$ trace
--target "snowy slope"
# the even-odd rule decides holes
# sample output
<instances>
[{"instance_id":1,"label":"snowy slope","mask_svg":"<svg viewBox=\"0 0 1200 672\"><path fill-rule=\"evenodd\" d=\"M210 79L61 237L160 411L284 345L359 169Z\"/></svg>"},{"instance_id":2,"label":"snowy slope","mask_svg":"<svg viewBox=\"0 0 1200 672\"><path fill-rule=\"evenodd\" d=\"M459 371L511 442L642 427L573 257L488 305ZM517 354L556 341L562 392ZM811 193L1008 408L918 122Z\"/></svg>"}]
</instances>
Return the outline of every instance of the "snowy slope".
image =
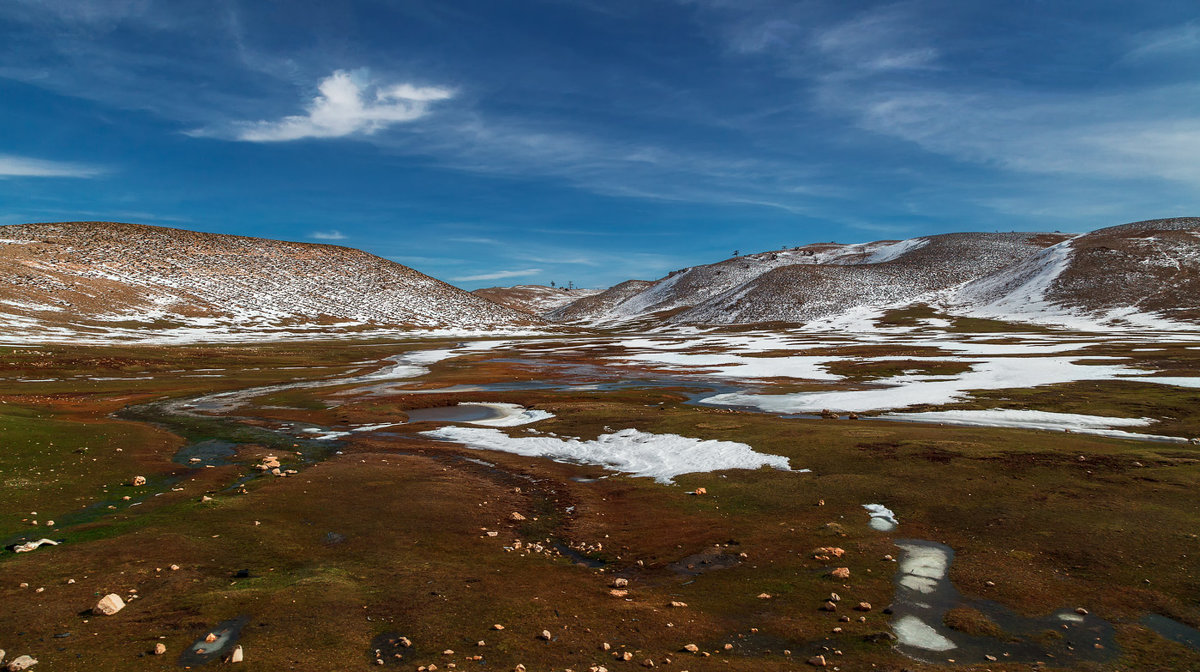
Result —
<instances>
[{"instance_id":1,"label":"snowy slope","mask_svg":"<svg viewBox=\"0 0 1200 672\"><path fill-rule=\"evenodd\" d=\"M485 300L393 262L349 248L213 234L130 224L80 222L0 226L0 322L8 332L99 333L107 328L164 329L196 329L202 331L341 329L383 325L408 328L477 328L534 323L536 319Z\"/></svg>"},{"instance_id":2,"label":"snowy slope","mask_svg":"<svg viewBox=\"0 0 1200 672\"><path fill-rule=\"evenodd\" d=\"M1046 249L1023 262L965 285L950 298L949 304L956 312L1003 319L1077 325L1129 324L1148 326L1195 325L1200 322L1200 218L1178 218L1139 222L1102 229L1085 234Z\"/></svg>"},{"instance_id":3,"label":"snowy slope","mask_svg":"<svg viewBox=\"0 0 1200 672\"><path fill-rule=\"evenodd\" d=\"M511 287L493 287L474 290L472 293L495 303L532 315L539 316L583 298L597 294L604 290L592 289L569 289L539 285L518 285Z\"/></svg>"},{"instance_id":4,"label":"snowy slope","mask_svg":"<svg viewBox=\"0 0 1200 672\"><path fill-rule=\"evenodd\" d=\"M936 299L939 293L1032 256L1046 246L1059 242L1064 236L1023 233L988 234L968 233L939 235L900 241L884 241L852 245L826 243L733 258L719 263L683 269L642 287L623 285L549 314L548 318L614 324L652 317L674 324L743 324L769 322L804 322L841 315L862 308L880 309Z\"/></svg>"}]
</instances>

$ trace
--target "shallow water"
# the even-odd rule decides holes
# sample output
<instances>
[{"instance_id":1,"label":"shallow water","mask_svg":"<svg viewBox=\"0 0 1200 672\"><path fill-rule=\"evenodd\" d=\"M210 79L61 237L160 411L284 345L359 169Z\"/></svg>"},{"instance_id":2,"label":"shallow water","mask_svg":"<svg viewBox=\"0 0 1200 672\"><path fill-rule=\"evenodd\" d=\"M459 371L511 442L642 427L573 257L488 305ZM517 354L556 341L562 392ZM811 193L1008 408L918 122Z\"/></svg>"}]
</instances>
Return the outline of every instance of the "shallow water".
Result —
<instances>
[{"instance_id":1,"label":"shallow water","mask_svg":"<svg viewBox=\"0 0 1200 672\"><path fill-rule=\"evenodd\" d=\"M177 664L182 667L192 667L202 665L217 659L231 652L239 640L241 632L249 620L249 616L242 616L220 623L210 630L206 631L182 653ZM206 637L209 633L216 635L217 639L213 642L205 642Z\"/></svg>"},{"instance_id":2,"label":"shallow water","mask_svg":"<svg viewBox=\"0 0 1200 672\"><path fill-rule=\"evenodd\" d=\"M1189 647L1196 650L1200 650L1200 630L1196 629L1164 616L1152 613L1146 615L1140 620L1141 624L1149 628L1164 638Z\"/></svg>"},{"instance_id":3,"label":"shallow water","mask_svg":"<svg viewBox=\"0 0 1200 672\"><path fill-rule=\"evenodd\" d=\"M950 547L925 540L897 540L896 545L901 549L895 581L892 627L899 640L897 646L900 651L916 659L928 662L945 662L951 658L960 663L988 662L986 656L991 655L1003 662L1073 664L1084 661L1102 662L1114 658L1118 653L1111 624L1092 615L1080 615L1069 609L1063 609L1043 617L1026 618L996 602L963 598L948 579L954 552ZM1010 637L1005 639L971 635L948 628L944 623L945 613L956 608L975 609L989 618Z\"/></svg>"}]
</instances>

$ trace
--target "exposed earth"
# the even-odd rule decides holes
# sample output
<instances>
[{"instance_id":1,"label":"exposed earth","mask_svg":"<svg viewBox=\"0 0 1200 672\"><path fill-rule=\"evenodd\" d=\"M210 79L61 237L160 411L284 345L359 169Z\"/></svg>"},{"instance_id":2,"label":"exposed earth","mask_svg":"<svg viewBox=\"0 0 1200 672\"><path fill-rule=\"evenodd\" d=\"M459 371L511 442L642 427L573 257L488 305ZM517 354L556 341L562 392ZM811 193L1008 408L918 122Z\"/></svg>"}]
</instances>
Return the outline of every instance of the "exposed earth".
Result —
<instances>
[{"instance_id":1,"label":"exposed earth","mask_svg":"<svg viewBox=\"0 0 1200 672\"><path fill-rule=\"evenodd\" d=\"M496 340L354 339L219 345L11 345L0 348L0 539L0 647L50 670L134 670L226 665L234 657L251 669L740 670L1145 670L1200 670L1195 628L1200 627L1200 447L1188 441L1200 435L1200 332L1083 332L962 318L926 306L886 312L867 333L711 328L637 334L576 333ZM93 610L111 594L125 605L108 616Z\"/></svg>"}]
</instances>

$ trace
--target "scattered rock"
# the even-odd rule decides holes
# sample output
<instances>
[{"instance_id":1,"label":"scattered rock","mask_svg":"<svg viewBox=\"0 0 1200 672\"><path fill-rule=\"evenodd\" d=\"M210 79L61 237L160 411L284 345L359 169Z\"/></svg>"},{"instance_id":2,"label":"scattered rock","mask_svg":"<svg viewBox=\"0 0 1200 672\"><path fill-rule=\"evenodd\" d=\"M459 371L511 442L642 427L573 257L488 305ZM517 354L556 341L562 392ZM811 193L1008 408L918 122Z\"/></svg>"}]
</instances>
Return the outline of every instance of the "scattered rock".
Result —
<instances>
[{"instance_id":1,"label":"scattered rock","mask_svg":"<svg viewBox=\"0 0 1200 672\"><path fill-rule=\"evenodd\" d=\"M707 490L703 487L699 487L692 491L687 494L694 495L707 495Z\"/></svg>"},{"instance_id":2,"label":"scattered rock","mask_svg":"<svg viewBox=\"0 0 1200 672\"><path fill-rule=\"evenodd\" d=\"M499 624L494 624L491 629L498 631L503 630L505 629L503 625Z\"/></svg>"},{"instance_id":3,"label":"scattered rock","mask_svg":"<svg viewBox=\"0 0 1200 672\"><path fill-rule=\"evenodd\" d=\"M139 475L132 477L130 484L132 486L142 486L146 484L146 477Z\"/></svg>"},{"instance_id":4,"label":"scattered rock","mask_svg":"<svg viewBox=\"0 0 1200 672\"><path fill-rule=\"evenodd\" d=\"M668 604L669 607L676 608L683 608L688 606L687 603L680 601L670 601Z\"/></svg>"},{"instance_id":5,"label":"scattered rock","mask_svg":"<svg viewBox=\"0 0 1200 672\"><path fill-rule=\"evenodd\" d=\"M552 638L552 634L547 630L543 630L539 638L545 641L550 641Z\"/></svg>"},{"instance_id":6,"label":"scattered rock","mask_svg":"<svg viewBox=\"0 0 1200 672\"><path fill-rule=\"evenodd\" d=\"M694 643L690 643L683 646L683 650L693 653L697 653L699 651L699 647Z\"/></svg>"},{"instance_id":7,"label":"scattered rock","mask_svg":"<svg viewBox=\"0 0 1200 672\"><path fill-rule=\"evenodd\" d=\"M628 587L629 583L628 579L622 578L616 578L612 581L611 586L615 588L623 588Z\"/></svg>"},{"instance_id":8,"label":"scattered rock","mask_svg":"<svg viewBox=\"0 0 1200 672\"><path fill-rule=\"evenodd\" d=\"M205 638L205 643L210 643L215 642L218 638L216 634L210 632Z\"/></svg>"},{"instance_id":9,"label":"scattered rock","mask_svg":"<svg viewBox=\"0 0 1200 672\"><path fill-rule=\"evenodd\" d=\"M841 598L840 595L835 592L836 593L831 593L829 598L828 599L829 601L834 602L840 602Z\"/></svg>"},{"instance_id":10,"label":"scattered rock","mask_svg":"<svg viewBox=\"0 0 1200 672\"><path fill-rule=\"evenodd\" d=\"M619 598L623 598L628 596L629 592L628 590L618 589L613 589L609 591L609 595L613 597Z\"/></svg>"},{"instance_id":11,"label":"scattered rock","mask_svg":"<svg viewBox=\"0 0 1200 672\"><path fill-rule=\"evenodd\" d=\"M244 656L243 649L241 645L237 645L234 649L229 659L229 663L238 663L243 662Z\"/></svg>"},{"instance_id":12,"label":"scattered rock","mask_svg":"<svg viewBox=\"0 0 1200 672\"><path fill-rule=\"evenodd\" d=\"M831 601L826 601L820 609L823 611L832 612L837 611L837 604Z\"/></svg>"},{"instance_id":13,"label":"scattered rock","mask_svg":"<svg viewBox=\"0 0 1200 672\"><path fill-rule=\"evenodd\" d=\"M758 599L771 599L772 595L768 593L764 592L757 595Z\"/></svg>"},{"instance_id":14,"label":"scattered rock","mask_svg":"<svg viewBox=\"0 0 1200 672\"><path fill-rule=\"evenodd\" d=\"M850 578L850 572L849 568L843 567L838 567L831 572L831 576L836 579L840 579L842 580Z\"/></svg>"},{"instance_id":15,"label":"scattered rock","mask_svg":"<svg viewBox=\"0 0 1200 672\"><path fill-rule=\"evenodd\" d=\"M812 657L808 659L807 664L817 667L826 667L827 663L825 657L822 655L818 655Z\"/></svg>"},{"instance_id":16,"label":"scattered rock","mask_svg":"<svg viewBox=\"0 0 1200 672\"><path fill-rule=\"evenodd\" d=\"M38 660L28 655L22 655L9 662L6 669L12 672L17 672L31 668L38 663Z\"/></svg>"},{"instance_id":17,"label":"scattered rock","mask_svg":"<svg viewBox=\"0 0 1200 672\"><path fill-rule=\"evenodd\" d=\"M1082 607L1080 607L1075 609L1075 612L1080 615L1084 615L1085 616L1089 614L1088 610Z\"/></svg>"},{"instance_id":18,"label":"scattered rock","mask_svg":"<svg viewBox=\"0 0 1200 672\"><path fill-rule=\"evenodd\" d=\"M113 593L105 596L94 606L93 612L98 615L103 615L110 616L116 614L127 605L118 594Z\"/></svg>"},{"instance_id":19,"label":"scattered rock","mask_svg":"<svg viewBox=\"0 0 1200 672\"><path fill-rule=\"evenodd\" d=\"M412 647L412 643L410 639L406 637L402 636L397 639L397 643L404 648L408 648Z\"/></svg>"},{"instance_id":20,"label":"scattered rock","mask_svg":"<svg viewBox=\"0 0 1200 672\"><path fill-rule=\"evenodd\" d=\"M164 655L166 652L166 646L161 642L155 643L154 651L154 655Z\"/></svg>"},{"instance_id":21,"label":"scattered rock","mask_svg":"<svg viewBox=\"0 0 1200 672\"><path fill-rule=\"evenodd\" d=\"M509 519L512 521L517 522L526 520L526 517L519 513L514 511L510 514Z\"/></svg>"},{"instance_id":22,"label":"scattered rock","mask_svg":"<svg viewBox=\"0 0 1200 672\"><path fill-rule=\"evenodd\" d=\"M180 569L180 565L173 564L168 567L172 571L176 571Z\"/></svg>"}]
</instances>

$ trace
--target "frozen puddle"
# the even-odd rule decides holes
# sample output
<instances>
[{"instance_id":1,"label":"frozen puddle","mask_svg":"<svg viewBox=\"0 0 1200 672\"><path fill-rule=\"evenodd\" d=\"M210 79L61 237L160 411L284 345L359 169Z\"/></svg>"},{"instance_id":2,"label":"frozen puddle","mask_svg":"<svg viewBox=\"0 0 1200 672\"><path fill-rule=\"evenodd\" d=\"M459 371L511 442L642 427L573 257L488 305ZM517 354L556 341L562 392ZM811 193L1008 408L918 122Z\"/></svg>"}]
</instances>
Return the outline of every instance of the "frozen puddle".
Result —
<instances>
[{"instance_id":1,"label":"frozen puddle","mask_svg":"<svg viewBox=\"0 0 1200 672\"><path fill-rule=\"evenodd\" d=\"M899 524L894 512L882 505L878 504L866 504L862 507L867 510L870 517L869 526L877 531L888 532L893 531Z\"/></svg>"},{"instance_id":2,"label":"frozen puddle","mask_svg":"<svg viewBox=\"0 0 1200 672\"><path fill-rule=\"evenodd\" d=\"M486 402L462 402L455 405L407 410L408 423L429 422L447 423L454 422L493 427L510 427L524 425L555 417L551 412L541 410L529 409L517 404Z\"/></svg>"},{"instance_id":3,"label":"frozen puddle","mask_svg":"<svg viewBox=\"0 0 1200 672\"><path fill-rule=\"evenodd\" d=\"M911 657L931 663L943 663L952 658L958 663L989 662L988 656L1010 663L1054 663L1060 667L1084 661L1102 662L1112 659L1117 653L1111 625L1095 616L1077 614L1073 610L1063 609L1044 617L1026 618L995 602L963 598L948 579L954 552L949 546L921 540L902 540L895 543L901 552L895 577L895 593L891 608L894 615L891 624L900 650ZM966 608L979 612L1003 631L1003 638L968 634L945 626L946 615L950 610ZM1047 631L1053 631L1062 637L1045 637Z\"/></svg>"},{"instance_id":4,"label":"frozen puddle","mask_svg":"<svg viewBox=\"0 0 1200 672\"><path fill-rule=\"evenodd\" d=\"M670 484L673 478L682 474L733 469L756 469L768 467L786 471L790 469L787 457L758 453L744 443L693 438L670 434L654 434L628 429L602 435L593 440L544 436L511 437L497 429L448 426L434 430L421 432L422 436L461 443L473 449L502 451L530 457L541 457L561 462L591 464L638 477L650 477L661 483Z\"/></svg>"},{"instance_id":5,"label":"frozen puddle","mask_svg":"<svg viewBox=\"0 0 1200 672\"><path fill-rule=\"evenodd\" d=\"M1120 427L1144 427L1156 421L1151 418L1128 418L1010 409L989 409L985 410L956 410L910 413L896 413L879 416L884 419L969 426L1002 427L1066 431L1112 437L1175 442L1186 442L1186 438L1133 433L1113 428Z\"/></svg>"}]
</instances>

